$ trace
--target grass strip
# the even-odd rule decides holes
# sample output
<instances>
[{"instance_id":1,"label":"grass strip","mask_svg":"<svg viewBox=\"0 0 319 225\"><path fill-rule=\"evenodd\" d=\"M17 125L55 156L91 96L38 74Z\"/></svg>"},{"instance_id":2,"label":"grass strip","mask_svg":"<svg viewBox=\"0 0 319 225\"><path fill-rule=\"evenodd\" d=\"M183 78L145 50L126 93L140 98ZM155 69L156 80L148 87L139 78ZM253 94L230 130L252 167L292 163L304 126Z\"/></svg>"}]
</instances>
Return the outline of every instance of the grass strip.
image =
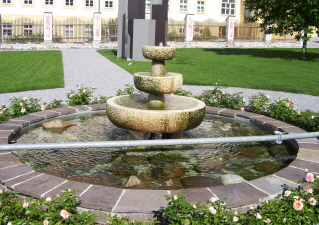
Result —
<instances>
[{"instance_id":1,"label":"grass strip","mask_svg":"<svg viewBox=\"0 0 319 225\"><path fill-rule=\"evenodd\" d=\"M308 94L319 96L319 76L316 74L319 69L319 48L307 49L307 60L301 60L301 52L299 48L253 48L249 49L235 48L182 48L176 50L176 55L174 59L166 62L166 71L179 73L183 74L184 84L193 85L201 85L248 88ZM126 61L125 58L116 58L116 50L104 49L106 50L98 50L98 52L130 73L150 71L151 62Z\"/></svg>"},{"instance_id":2,"label":"grass strip","mask_svg":"<svg viewBox=\"0 0 319 225\"><path fill-rule=\"evenodd\" d=\"M19 92L21 91L36 90L58 88L64 87L64 77L62 57L62 51L5 51L0 53L0 78L1 80L0 93Z\"/></svg>"}]
</instances>

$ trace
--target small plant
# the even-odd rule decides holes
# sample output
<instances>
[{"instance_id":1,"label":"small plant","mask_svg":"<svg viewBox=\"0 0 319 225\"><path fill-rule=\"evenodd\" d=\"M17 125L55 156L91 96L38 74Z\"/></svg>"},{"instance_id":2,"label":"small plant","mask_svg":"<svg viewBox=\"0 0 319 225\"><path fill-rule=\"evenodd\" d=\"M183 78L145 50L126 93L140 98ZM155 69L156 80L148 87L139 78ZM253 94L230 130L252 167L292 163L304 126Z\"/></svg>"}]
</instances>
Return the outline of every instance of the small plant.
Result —
<instances>
[{"instance_id":1,"label":"small plant","mask_svg":"<svg viewBox=\"0 0 319 225\"><path fill-rule=\"evenodd\" d=\"M95 97L94 98L92 102L90 103L95 104L102 104L106 103L107 99L111 98L110 97L102 96L100 94L99 98Z\"/></svg>"},{"instance_id":2,"label":"small plant","mask_svg":"<svg viewBox=\"0 0 319 225\"><path fill-rule=\"evenodd\" d=\"M143 93L139 91L132 85L126 84L124 85L127 86L123 89L118 89L116 95L118 96L123 95L127 95L134 94Z\"/></svg>"},{"instance_id":3,"label":"small plant","mask_svg":"<svg viewBox=\"0 0 319 225\"><path fill-rule=\"evenodd\" d=\"M7 107L3 104L2 106L1 104L0 113L0 123L2 123L10 119L11 117L10 113Z\"/></svg>"},{"instance_id":4,"label":"small plant","mask_svg":"<svg viewBox=\"0 0 319 225\"><path fill-rule=\"evenodd\" d=\"M0 224L26 224L24 225L43 224L47 225L50 224L78 224L80 225L95 224L96 216L88 212L78 212L76 208L79 203L79 198L73 196L76 191L70 190L63 190L61 196L52 197L38 199L30 198L28 201L18 198L14 192L8 190L4 190L0 189Z\"/></svg>"},{"instance_id":5,"label":"small plant","mask_svg":"<svg viewBox=\"0 0 319 225\"><path fill-rule=\"evenodd\" d=\"M157 223L156 221L145 221L147 222L131 220L130 219L128 216L120 217L116 216L118 215L111 216L106 214L105 218L109 225L142 225L153 225Z\"/></svg>"},{"instance_id":6,"label":"small plant","mask_svg":"<svg viewBox=\"0 0 319 225\"><path fill-rule=\"evenodd\" d=\"M287 123L292 122L293 115L294 116L297 112L295 106L294 108L294 103L289 99L288 98L284 99L279 98L279 99L269 105L269 116L276 119L280 120Z\"/></svg>"},{"instance_id":7,"label":"small plant","mask_svg":"<svg viewBox=\"0 0 319 225\"><path fill-rule=\"evenodd\" d=\"M252 95L249 100L249 103L247 107L247 110L259 114L267 115L269 112L269 106L271 102L270 98L269 96L262 93L259 93L259 95Z\"/></svg>"},{"instance_id":8,"label":"small plant","mask_svg":"<svg viewBox=\"0 0 319 225\"><path fill-rule=\"evenodd\" d=\"M71 90L71 91L67 93L67 99L66 101L68 106L84 105L89 104L94 94L94 90L97 88L89 87L85 87L82 85L77 85L77 91Z\"/></svg>"},{"instance_id":9,"label":"small plant","mask_svg":"<svg viewBox=\"0 0 319 225\"><path fill-rule=\"evenodd\" d=\"M12 117L17 117L41 110L41 105L39 104L40 100L36 98L29 98L23 97L25 98L11 96L10 100L9 98L10 102L9 112Z\"/></svg>"},{"instance_id":10,"label":"small plant","mask_svg":"<svg viewBox=\"0 0 319 225\"><path fill-rule=\"evenodd\" d=\"M46 109L50 109L59 108L63 106L62 101L63 100L56 98L58 99L55 99L48 103L44 103L43 105L44 105Z\"/></svg>"},{"instance_id":11,"label":"small plant","mask_svg":"<svg viewBox=\"0 0 319 225\"><path fill-rule=\"evenodd\" d=\"M189 91L181 89L181 90L178 91L174 93L176 95L190 97L194 97L193 93Z\"/></svg>"},{"instance_id":12,"label":"small plant","mask_svg":"<svg viewBox=\"0 0 319 225\"><path fill-rule=\"evenodd\" d=\"M207 106L213 106L217 107L224 108L236 109L244 111L245 103L246 100L241 96L242 92L238 93L232 94L222 92L222 91L215 87L213 90L204 90L202 94L195 97L200 100L204 101Z\"/></svg>"}]
</instances>

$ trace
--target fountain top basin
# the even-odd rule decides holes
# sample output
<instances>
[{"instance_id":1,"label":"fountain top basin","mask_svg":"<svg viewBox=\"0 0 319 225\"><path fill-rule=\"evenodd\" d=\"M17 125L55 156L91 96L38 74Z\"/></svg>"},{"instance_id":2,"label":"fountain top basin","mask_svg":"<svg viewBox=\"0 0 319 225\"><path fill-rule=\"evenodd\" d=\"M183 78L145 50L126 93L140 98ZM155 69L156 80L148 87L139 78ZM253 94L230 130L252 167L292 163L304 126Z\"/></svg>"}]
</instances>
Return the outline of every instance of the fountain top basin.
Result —
<instances>
[{"instance_id":1,"label":"fountain top basin","mask_svg":"<svg viewBox=\"0 0 319 225\"><path fill-rule=\"evenodd\" d=\"M142 49L142 53L145 58L157 61L171 60L172 59L175 57L175 51L176 51L174 47L160 46L143 46Z\"/></svg>"}]
</instances>

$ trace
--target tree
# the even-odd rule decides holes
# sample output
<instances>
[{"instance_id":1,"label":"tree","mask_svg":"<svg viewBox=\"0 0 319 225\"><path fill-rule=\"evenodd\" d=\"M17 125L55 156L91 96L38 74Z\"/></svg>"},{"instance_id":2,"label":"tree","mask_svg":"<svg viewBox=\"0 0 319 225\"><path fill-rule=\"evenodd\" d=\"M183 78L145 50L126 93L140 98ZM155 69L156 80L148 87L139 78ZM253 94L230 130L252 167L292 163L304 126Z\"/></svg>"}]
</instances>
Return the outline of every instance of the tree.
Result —
<instances>
[{"instance_id":1,"label":"tree","mask_svg":"<svg viewBox=\"0 0 319 225\"><path fill-rule=\"evenodd\" d=\"M252 15L248 19L249 22L260 22L260 26L265 33L270 33L283 36L286 35L292 35L296 32L295 39L303 41L302 50L302 59L306 59L306 52L307 42L310 38L310 35L316 32L318 33L319 23L319 0L245 0L244 5L245 3L246 8L252 12Z\"/></svg>"}]
</instances>

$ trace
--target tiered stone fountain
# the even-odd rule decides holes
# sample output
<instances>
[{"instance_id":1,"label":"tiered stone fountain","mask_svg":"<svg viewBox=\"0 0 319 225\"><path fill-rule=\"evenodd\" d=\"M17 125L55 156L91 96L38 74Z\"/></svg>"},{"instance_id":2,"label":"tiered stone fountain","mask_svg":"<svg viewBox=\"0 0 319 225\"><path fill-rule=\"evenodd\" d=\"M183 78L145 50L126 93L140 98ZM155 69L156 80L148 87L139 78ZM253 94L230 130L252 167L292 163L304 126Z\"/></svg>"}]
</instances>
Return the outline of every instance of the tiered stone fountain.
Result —
<instances>
[{"instance_id":1,"label":"tiered stone fountain","mask_svg":"<svg viewBox=\"0 0 319 225\"><path fill-rule=\"evenodd\" d=\"M205 115L206 104L196 99L182 96L177 96L173 94L181 89L183 81L182 75L177 73L165 72L165 60L170 60L174 58L175 54L175 48L163 46L144 46L142 50L144 57L152 60L151 72L139 72L134 74L134 84L137 89L149 94L139 94L119 96L108 99L106 109L108 117L113 124L117 126L131 131L135 138L141 137L145 139L149 138L150 134L158 133L162 133L162 138L178 138L181 132L197 127L202 121Z\"/></svg>"}]
</instances>

